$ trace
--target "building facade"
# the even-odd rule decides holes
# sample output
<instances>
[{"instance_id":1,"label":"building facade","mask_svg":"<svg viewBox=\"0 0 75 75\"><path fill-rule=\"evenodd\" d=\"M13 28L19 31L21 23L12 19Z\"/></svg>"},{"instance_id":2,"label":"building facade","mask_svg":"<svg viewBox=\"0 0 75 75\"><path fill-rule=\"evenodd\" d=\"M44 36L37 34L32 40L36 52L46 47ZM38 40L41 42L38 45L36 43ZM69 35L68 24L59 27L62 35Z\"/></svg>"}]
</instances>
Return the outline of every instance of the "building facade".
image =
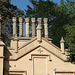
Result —
<instances>
[{"instance_id":1,"label":"building facade","mask_svg":"<svg viewBox=\"0 0 75 75\"><path fill-rule=\"evenodd\" d=\"M43 19L44 25L44 33L45 37L42 37L42 29L41 22L42 24L42 19L40 18L37 19L38 22L37 29L35 25L35 21L36 19L35 18L31 18L32 26L32 37L29 37L29 23L30 19L29 18L25 18L26 31L26 35L27 36L23 37L23 18L21 17L19 17L19 36L17 36L16 25L16 17L13 17L12 22L13 20L13 36L14 37L10 38L11 43L10 41L10 47L7 47L6 51L4 47L5 45L1 39L0 37L0 75L28 75L75 75L75 65L70 63L70 62L67 61L67 56L66 56L67 54L65 50L64 43L65 42L63 38L61 38L60 44L60 48L59 48L52 43L52 39L50 38L48 38L48 19L46 18ZM36 35L37 32L37 37Z\"/></svg>"}]
</instances>

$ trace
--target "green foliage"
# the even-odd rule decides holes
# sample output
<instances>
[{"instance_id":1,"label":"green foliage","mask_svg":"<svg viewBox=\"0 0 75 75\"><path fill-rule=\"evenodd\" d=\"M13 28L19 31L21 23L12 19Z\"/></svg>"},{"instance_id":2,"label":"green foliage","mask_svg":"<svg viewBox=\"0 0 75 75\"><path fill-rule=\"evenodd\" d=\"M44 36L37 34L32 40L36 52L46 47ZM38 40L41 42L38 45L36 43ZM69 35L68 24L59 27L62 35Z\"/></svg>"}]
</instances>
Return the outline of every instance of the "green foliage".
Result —
<instances>
[{"instance_id":1,"label":"green foliage","mask_svg":"<svg viewBox=\"0 0 75 75\"><path fill-rule=\"evenodd\" d=\"M69 21L65 24L64 29L66 30L66 34L65 38L68 49L68 57L69 55L68 59L70 62L74 62L75 60L75 1L73 0L66 0L66 3L63 4L64 7L65 5L66 11L67 9L66 14L70 15L69 16Z\"/></svg>"},{"instance_id":2,"label":"green foliage","mask_svg":"<svg viewBox=\"0 0 75 75\"><path fill-rule=\"evenodd\" d=\"M67 33L66 34L66 38L65 36L66 42L68 45L69 52L68 50L69 54L68 56L69 56L68 60L71 62L74 62L75 60L75 14L74 17L73 16L67 25L65 25L65 29Z\"/></svg>"},{"instance_id":3,"label":"green foliage","mask_svg":"<svg viewBox=\"0 0 75 75\"><path fill-rule=\"evenodd\" d=\"M53 43L58 46L59 46L60 39L62 36L65 37L66 44L66 48L70 49L68 50L69 54L69 59L68 57L69 61L73 62L74 60L75 62L75 0L68 0L64 1L66 0L61 0L60 3L60 5L58 5L53 2L49 0L30 0L33 6L32 9L28 4L27 8L28 6L28 9L24 11L26 11L26 15L24 16L37 17L44 17L42 18L47 17L49 18L49 38L50 36L53 40Z\"/></svg>"},{"instance_id":4,"label":"green foliage","mask_svg":"<svg viewBox=\"0 0 75 75\"><path fill-rule=\"evenodd\" d=\"M0 13L2 17L2 36L4 43L5 41L6 46L10 45L9 44L9 38L11 37L12 31L12 25L13 27L12 22L12 18L13 16L17 16L18 18L19 15L23 15L24 14L22 10L18 9L17 6L12 5L10 2L10 0L0 0Z\"/></svg>"},{"instance_id":5,"label":"green foliage","mask_svg":"<svg viewBox=\"0 0 75 75\"><path fill-rule=\"evenodd\" d=\"M48 14L50 13L53 14L54 13L53 9L55 9L51 7L56 7L56 4L52 3L54 2L39 0L41 1L37 1L33 0L35 1L31 0L32 5L33 3L33 8L32 8L28 5L27 4L28 10L24 10L26 11L26 15L24 16L37 17L49 17L52 16Z\"/></svg>"},{"instance_id":6,"label":"green foliage","mask_svg":"<svg viewBox=\"0 0 75 75\"><path fill-rule=\"evenodd\" d=\"M30 0L33 5L33 8L31 8L28 4L27 8L28 6L28 9L24 11L26 11L26 15L25 16L35 17L39 18L37 17L44 17L42 18L46 17L49 18L49 38L50 36L53 40L53 43L58 46L59 46L60 39L63 35L64 38L65 34L64 25L68 22L69 18L68 19L69 15L67 14L66 13L67 9L66 11L65 6L64 8L62 4L62 6L58 5L53 2L49 0Z\"/></svg>"},{"instance_id":7,"label":"green foliage","mask_svg":"<svg viewBox=\"0 0 75 75\"><path fill-rule=\"evenodd\" d=\"M75 62L75 25L73 25L67 24L66 27L66 32L67 30L66 37L66 43L67 41L69 51L67 52L71 53L69 55L69 59L68 57L69 61L73 62L74 60Z\"/></svg>"}]
</instances>

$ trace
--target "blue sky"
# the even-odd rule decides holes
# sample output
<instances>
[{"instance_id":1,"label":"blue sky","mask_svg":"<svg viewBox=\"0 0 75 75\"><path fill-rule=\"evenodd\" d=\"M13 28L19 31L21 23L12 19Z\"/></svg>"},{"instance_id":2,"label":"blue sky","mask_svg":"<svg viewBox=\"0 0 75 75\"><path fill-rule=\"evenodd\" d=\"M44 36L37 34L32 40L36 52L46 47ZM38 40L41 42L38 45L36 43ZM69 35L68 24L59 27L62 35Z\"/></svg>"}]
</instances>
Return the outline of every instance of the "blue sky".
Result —
<instances>
[{"instance_id":1,"label":"blue sky","mask_svg":"<svg viewBox=\"0 0 75 75\"><path fill-rule=\"evenodd\" d=\"M15 5L22 10L27 9L27 5L33 6L32 5L29 1L30 0L11 0L11 4Z\"/></svg>"},{"instance_id":2,"label":"blue sky","mask_svg":"<svg viewBox=\"0 0 75 75\"><path fill-rule=\"evenodd\" d=\"M32 5L29 1L30 0L11 0L11 2L14 6L15 5L22 10L27 9L27 5L33 6ZM60 0L50 0L56 3L60 4Z\"/></svg>"}]
</instances>

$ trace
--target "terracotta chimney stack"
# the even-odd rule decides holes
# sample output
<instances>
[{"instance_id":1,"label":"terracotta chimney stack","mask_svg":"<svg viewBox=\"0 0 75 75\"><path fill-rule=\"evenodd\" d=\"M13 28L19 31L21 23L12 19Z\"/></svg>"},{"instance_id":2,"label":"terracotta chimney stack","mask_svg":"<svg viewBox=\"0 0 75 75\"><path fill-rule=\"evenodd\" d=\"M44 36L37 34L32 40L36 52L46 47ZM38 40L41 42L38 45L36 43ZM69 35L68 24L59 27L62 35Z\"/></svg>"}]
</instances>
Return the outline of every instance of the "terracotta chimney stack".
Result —
<instances>
[{"instance_id":1,"label":"terracotta chimney stack","mask_svg":"<svg viewBox=\"0 0 75 75\"><path fill-rule=\"evenodd\" d=\"M19 36L22 37L23 35L23 17L20 16L19 19Z\"/></svg>"},{"instance_id":2,"label":"terracotta chimney stack","mask_svg":"<svg viewBox=\"0 0 75 75\"><path fill-rule=\"evenodd\" d=\"M12 18L13 24L13 37L16 37L17 33L17 28L16 19L17 21L16 17L14 17Z\"/></svg>"},{"instance_id":3,"label":"terracotta chimney stack","mask_svg":"<svg viewBox=\"0 0 75 75\"><path fill-rule=\"evenodd\" d=\"M29 18L25 18L26 26L26 37L29 37Z\"/></svg>"},{"instance_id":4,"label":"terracotta chimney stack","mask_svg":"<svg viewBox=\"0 0 75 75\"><path fill-rule=\"evenodd\" d=\"M48 18L45 18L43 19L44 23L44 28L45 38L48 38Z\"/></svg>"},{"instance_id":5,"label":"terracotta chimney stack","mask_svg":"<svg viewBox=\"0 0 75 75\"><path fill-rule=\"evenodd\" d=\"M32 37L35 37L35 18L31 18L32 24Z\"/></svg>"}]
</instances>

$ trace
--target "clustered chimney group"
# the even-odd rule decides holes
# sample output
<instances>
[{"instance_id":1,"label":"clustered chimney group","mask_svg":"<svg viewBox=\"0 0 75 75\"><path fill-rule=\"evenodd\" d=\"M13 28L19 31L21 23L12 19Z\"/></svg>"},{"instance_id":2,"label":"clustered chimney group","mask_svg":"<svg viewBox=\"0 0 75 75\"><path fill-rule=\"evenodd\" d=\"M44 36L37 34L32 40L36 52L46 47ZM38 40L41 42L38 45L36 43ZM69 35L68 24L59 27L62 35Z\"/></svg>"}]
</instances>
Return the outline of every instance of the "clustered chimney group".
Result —
<instances>
[{"instance_id":1,"label":"clustered chimney group","mask_svg":"<svg viewBox=\"0 0 75 75\"><path fill-rule=\"evenodd\" d=\"M44 28L45 38L48 38L48 18L44 18L43 20L44 24ZM13 24L13 37L17 36L17 23L16 25L17 18L15 17L12 18ZM23 35L23 18L21 17L19 17L19 36L22 37ZM32 25L32 37L35 37L36 33L36 26L35 21L36 23L36 18L31 18ZM26 17L28 18L25 18L26 32L26 33L25 37L29 37L29 31L30 21L29 23L30 19L30 18ZM41 26L42 20L42 18L37 18L38 25L37 27L37 37L39 34L38 35L39 31L40 33L41 35L42 31L40 32L40 30L42 30Z\"/></svg>"},{"instance_id":2,"label":"clustered chimney group","mask_svg":"<svg viewBox=\"0 0 75 75\"><path fill-rule=\"evenodd\" d=\"M37 41L40 42L42 41L42 25L41 27L42 22L42 18L37 18L37 22L38 22L37 28L36 28L36 24L35 21L36 23L36 18L31 18L32 26L32 37L35 37L36 33L36 29L37 29ZM23 17L21 15L19 18L19 37L23 37ZM13 37L17 37L17 18L15 17L12 18L13 24ZM44 24L44 32L45 38L48 38L48 18L44 18L43 20ZM24 37L29 37L29 31L30 33L29 29L30 23L30 18L26 17L28 18L25 18L26 32L26 36ZM65 52L64 42L65 42L63 38L62 38L60 42L60 45L62 53L64 54ZM1 14L0 17L0 38L1 36L1 22L2 18L1 20ZM16 50L17 50L17 49L16 48Z\"/></svg>"}]
</instances>

